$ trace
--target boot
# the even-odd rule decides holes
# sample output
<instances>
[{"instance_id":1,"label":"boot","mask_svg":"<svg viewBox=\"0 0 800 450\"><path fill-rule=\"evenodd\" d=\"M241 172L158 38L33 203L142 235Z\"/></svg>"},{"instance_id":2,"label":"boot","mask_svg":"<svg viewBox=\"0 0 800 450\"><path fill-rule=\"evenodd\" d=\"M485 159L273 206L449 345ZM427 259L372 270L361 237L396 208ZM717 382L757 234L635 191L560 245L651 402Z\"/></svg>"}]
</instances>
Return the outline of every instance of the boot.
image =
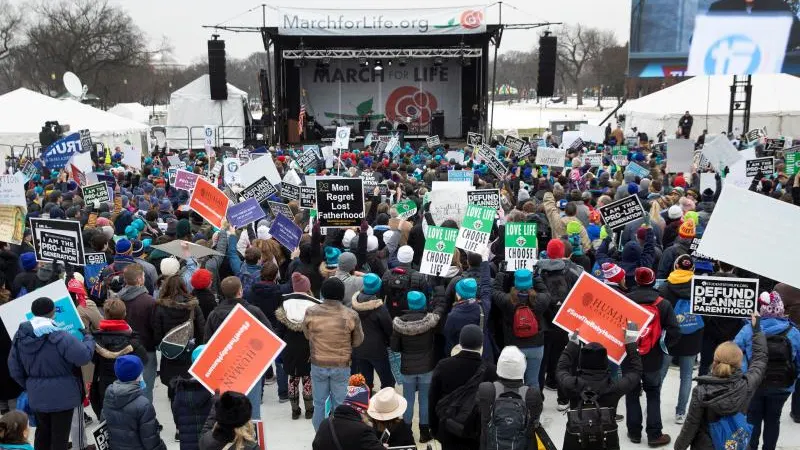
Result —
<instances>
[{"instance_id":1,"label":"boot","mask_svg":"<svg viewBox=\"0 0 800 450\"><path fill-rule=\"evenodd\" d=\"M299 398L291 398L289 399L292 411L292 420L298 420L301 414L301 411L299 403Z\"/></svg>"},{"instance_id":2,"label":"boot","mask_svg":"<svg viewBox=\"0 0 800 450\"><path fill-rule=\"evenodd\" d=\"M432 435L431 437L430 429L428 425L420 425L419 428L420 433L420 437L419 441L420 443L424 443L428 442L432 440Z\"/></svg>"},{"instance_id":3,"label":"boot","mask_svg":"<svg viewBox=\"0 0 800 450\"><path fill-rule=\"evenodd\" d=\"M314 413L314 409L313 400L311 399L304 399L305 413L305 419L312 419Z\"/></svg>"}]
</instances>

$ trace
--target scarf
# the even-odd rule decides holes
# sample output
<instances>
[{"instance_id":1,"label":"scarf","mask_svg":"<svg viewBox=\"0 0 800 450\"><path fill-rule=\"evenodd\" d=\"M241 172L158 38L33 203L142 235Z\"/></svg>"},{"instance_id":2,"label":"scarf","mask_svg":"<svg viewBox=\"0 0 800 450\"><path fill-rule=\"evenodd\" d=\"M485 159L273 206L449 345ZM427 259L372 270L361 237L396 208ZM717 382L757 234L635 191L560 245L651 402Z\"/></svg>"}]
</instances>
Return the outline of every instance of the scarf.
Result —
<instances>
[{"instance_id":1,"label":"scarf","mask_svg":"<svg viewBox=\"0 0 800 450\"><path fill-rule=\"evenodd\" d=\"M52 319L46 317L42 317L34 316L30 321L33 328L34 333L36 337L41 337L52 332L61 330L59 328Z\"/></svg>"},{"instance_id":2,"label":"scarf","mask_svg":"<svg viewBox=\"0 0 800 450\"><path fill-rule=\"evenodd\" d=\"M74 294L77 301L79 307L86 307L86 291L82 283L78 280L73 278L67 284L67 289L70 293Z\"/></svg>"},{"instance_id":3,"label":"scarf","mask_svg":"<svg viewBox=\"0 0 800 450\"><path fill-rule=\"evenodd\" d=\"M694 275L694 271L682 270L678 269L671 272L667 279L668 282L672 284L682 284L690 282Z\"/></svg>"},{"instance_id":4,"label":"scarf","mask_svg":"<svg viewBox=\"0 0 800 450\"><path fill-rule=\"evenodd\" d=\"M102 331L130 331L131 329L127 322L124 320L116 320L102 319L99 323L99 329Z\"/></svg>"}]
</instances>

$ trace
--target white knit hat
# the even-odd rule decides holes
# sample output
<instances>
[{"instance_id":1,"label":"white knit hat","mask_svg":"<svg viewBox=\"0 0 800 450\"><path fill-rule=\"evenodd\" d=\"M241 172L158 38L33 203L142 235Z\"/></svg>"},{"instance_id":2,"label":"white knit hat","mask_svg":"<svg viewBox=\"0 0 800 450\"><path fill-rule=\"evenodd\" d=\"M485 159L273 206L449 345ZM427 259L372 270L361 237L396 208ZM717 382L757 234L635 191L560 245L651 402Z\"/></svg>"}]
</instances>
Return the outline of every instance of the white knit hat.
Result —
<instances>
[{"instance_id":1,"label":"white knit hat","mask_svg":"<svg viewBox=\"0 0 800 450\"><path fill-rule=\"evenodd\" d=\"M668 210L668 217L671 219L676 220L681 218L683 214L683 210L682 210L681 206L676 204L677 205L672 205Z\"/></svg>"},{"instance_id":2,"label":"white knit hat","mask_svg":"<svg viewBox=\"0 0 800 450\"><path fill-rule=\"evenodd\" d=\"M367 242L367 251L370 252L375 251L377 250L379 246L379 242L377 237L375 236L369 236Z\"/></svg>"},{"instance_id":3,"label":"white knit hat","mask_svg":"<svg viewBox=\"0 0 800 450\"><path fill-rule=\"evenodd\" d=\"M526 359L524 354L515 346L506 346L502 351L498 359L496 372L499 377L509 380L523 380L526 368Z\"/></svg>"},{"instance_id":4,"label":"white knit hat","mask_svg":"<svg viewBox=\"0 0 800 450\"><path fill-rule=\"evenodd\" d=\"M400 263L409 263L413 260L414 256L414 251L409 245L404 245L398 249L397 258Z\"/></svg>"},{"instance_id":5,"label":"white knit hat","mask_svg":"<svg viewBox=\"0 0 800 450\"><path fill-rule=\"evenodd\" d=\"M352 241L356 236L356 232L351 229L347 229L349 230L346 230L342 239L342 243L344 248L346 249L350 247Z\"/></svg>"},{"instance_id":6,"label":"white knit hat","mask_svg":"<svg viewBox=\"0 0 800 450\"><path fill-rule=\"evenodd\" d=\"M170 276L174 275L179 271L180 267L180 263L178 259L173 257L163 258L160 264L161 273L166 276Z\"/></svg>"}]
</instances>

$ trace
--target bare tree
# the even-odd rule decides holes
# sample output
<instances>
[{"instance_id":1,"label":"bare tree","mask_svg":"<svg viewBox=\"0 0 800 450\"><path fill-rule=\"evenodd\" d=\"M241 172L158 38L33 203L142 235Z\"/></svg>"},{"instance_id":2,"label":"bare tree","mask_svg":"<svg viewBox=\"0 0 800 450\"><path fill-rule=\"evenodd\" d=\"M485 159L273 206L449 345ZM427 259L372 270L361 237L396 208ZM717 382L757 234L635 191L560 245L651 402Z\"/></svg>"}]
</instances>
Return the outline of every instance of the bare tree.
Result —
<instances>
[{"instance_id":1,"label":"bare tree","mask_svg":"<svg viewBox=\"0 0 800 450\"><path fill-rule=\"evenodd\" d=\"M498 87L504 84L510 85L518 90L518 97L521 98L525 95L535 90L537 81L538 55L538 50L535 49L529 52L517 51L512 51L498 56L497 65L497 85Z\"/></svg>"},{"instance_id":2,"label":"bare tree","mask_svg":"<svg viewBox=\"0 0 800 450\"><path fill-rule=\"evenodd\" d=\"M21 11L15 7L7 0L2 0L0 3L0 61L7 59L10 55L12 49L19 39L23 23L23 19Z\"/></svg>"},{"instance_id":3,"label":"bare tree","mask_svg":"<svg viewBox=\"0 0 800 450\"><path fill-rule=\"evenodd\" d=\"M600 57L593 61L592 66L592 71L596 78L596 82L602 85L604 95L617 97L618 103L625 95L626 70L628 62L628 44L622 46L615 46L606 48L601 51Z\"/></svg>"},{"instance_id":4,"label":"bare tree","mask_svg":"<svg viewBox=\"0 0 800 450\"><path fill-rule=\"evenodd\" d=\"M600 58L603 49L617 45L612 32L593 28L588 28L578 25L564 26L558 36L558 57L563 75L573 86L577 94L577 105L583 105L583 98L582 77L586 71L591 69L592 62Z\"/></svg>"}]
</instances>

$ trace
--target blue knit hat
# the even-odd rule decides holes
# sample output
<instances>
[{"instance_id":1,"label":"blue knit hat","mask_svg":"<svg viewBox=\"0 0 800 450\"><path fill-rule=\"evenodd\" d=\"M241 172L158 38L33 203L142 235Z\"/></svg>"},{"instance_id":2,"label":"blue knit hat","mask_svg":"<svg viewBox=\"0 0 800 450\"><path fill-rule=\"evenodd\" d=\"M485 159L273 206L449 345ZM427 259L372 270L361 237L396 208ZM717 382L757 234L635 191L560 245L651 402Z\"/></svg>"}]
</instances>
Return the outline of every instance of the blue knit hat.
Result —
<instances>
[{"instance_id":1,"label":"blue knit hat","mask_svg":"<svg viewBox=\"0 0 800 450\"><path fill-rule=\"evenodd\" d=\"M325 248L325 252L326 266L329 268L338 268L339 258L342 252L337 248L328 246Z\"/></svg>"},{"instance_id":2,"label":"blue knit hat","mask_svg":"<svg viewBox=\"0 0 800 450\"><path fill-rule=\"evenodd\" d=\"M159 208L161 212L167 212L171 210L172 206L171 202L167 199L162 199L160 203L160 204Z\"/></svg>"},{"instance_id":3,"label":"blue knit hat","mask_svg":"<svg viewBox=\"0 0 800 450\"><path fill-rule=\"evenodd\" d=\"M514 274L514 285L517 290L530 290L533 286L533 275L531 271L527 269L517 269Z\"/></svg>"},{"instance_id":4,"label":"blue knit hat","mask_svg":"<svg viewBox=\"0 0 800 450\"><path fill-rule=\"evenodd\" d=\"M205 347L205 345L198 345L193 351L191 355L191 361L195 363L196 360L202 352Z\"/></svg>"},{"instance_id":5,"label":"blue knit hat","mask_svg":"<svg viewBox=\"0 0 800 450\"><path fill-rule=\"evenodd\" d=\"M20 257L22 268L27 271L35 269L37 264L37 260L34 252L25 252Z\"/></svg>"},{"instance_id":6,"label":"blue knit hat","mask_svg":"<svg viewBox=\"0 0 800 450\"><path fill-rule=\"evenodd\" d=\"M477 281L473 278L465 278L456 283L456 293L463 299L473 299L477 297Z\"/></svg>"},{"instance_id":7,"label":"blue knit hat","mask_svg":"<svg viewBox=\"0 0 800 450\"><path fill-rule=\"evenodd\" d=\"M132 247L131 241L125 238L122 238L117 241L115 249L117 254L124 254L130 251Z\"/></svg>"},{"instance_id":8,"label":"blue knit hat","mask_svg":"<svg viewBox=\"0 0 800 450\"><path fill-rule=\"evenodd\" d=\"M138 356L132 355L125 355L117 358L114 365L114 372L120 382L129 382L134 381L139 378L143 371L143 365L141 360Z\"/></svg>"},{"instance_id":9,"label":"blue knit hat","mask_svg":"<svg viewBox=\"0 0 800 450\"><path fill-rule=\"evenodd\" d=\"M426 309L426 303L427 303L425 295L421 292L417 291L409 291L407 295L407 301L409 310L416 311L421 311Z\"/></svg>"},{"instance_id":10,"label":"blue knit hat","mask_svg":"<svg viewBox=\"0 0 800 450\"><path fill-rule=\"evenodd\" d=\"M369 295L374 295L380 292L382 285L382 281L380 277L373 273L368 273L363 278L363 293Z\"/></svg>"}]
</instances>

